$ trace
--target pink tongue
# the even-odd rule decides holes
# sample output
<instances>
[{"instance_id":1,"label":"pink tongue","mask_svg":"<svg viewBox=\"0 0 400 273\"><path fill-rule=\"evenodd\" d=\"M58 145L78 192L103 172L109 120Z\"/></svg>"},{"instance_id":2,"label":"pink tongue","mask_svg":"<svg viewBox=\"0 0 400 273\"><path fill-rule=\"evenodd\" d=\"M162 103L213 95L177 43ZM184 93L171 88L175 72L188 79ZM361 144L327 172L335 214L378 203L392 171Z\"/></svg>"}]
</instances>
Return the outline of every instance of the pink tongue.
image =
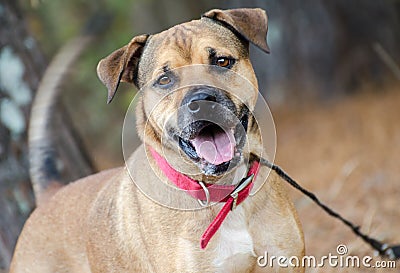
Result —
<instances>
[{"instance_id":1,"label":"pink tongue","mask_svg":"<svg viewBox=\"0 0 400 273\"><path fill-rule=\"evenodd\" d=\"M225 131L220 129L205 133L200 132L199 136L192 140L191 142L195 149L198 155L203 158L210 163L216 165L226 162L232 159L234 155L234 148L236 144L234 136L232 130Z\"/></svg>"}]
</instances>

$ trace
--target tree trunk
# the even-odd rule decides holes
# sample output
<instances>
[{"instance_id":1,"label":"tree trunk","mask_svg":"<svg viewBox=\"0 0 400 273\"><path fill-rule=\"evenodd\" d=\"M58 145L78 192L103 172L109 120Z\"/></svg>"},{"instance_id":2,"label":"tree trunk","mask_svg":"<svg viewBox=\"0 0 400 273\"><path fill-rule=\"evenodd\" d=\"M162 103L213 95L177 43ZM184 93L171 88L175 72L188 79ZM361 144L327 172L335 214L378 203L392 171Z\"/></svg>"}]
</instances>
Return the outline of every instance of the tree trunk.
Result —
<instances>
[{"instance_id":1,"label":"tree trunk","mask_svg":"<svg viewBox=\"0 0 400 273\"><path fill-rule=\"evenodd\" d=\"M33 97L42 75L46 67L46 62L34 39L28 32L24 18L16 0L3 0L0 4L0 132L0 273L8 268L16 241L24 222L34 207L34 199L30 182L28 167L27 131L29 120L29 115ZM64 167L62 172L64 181L70 181L89 174L94 171L91 163L83 149L69 118L63 107L57 107L55 122L63 124L55 137L56 143L60 143L57 153ZM78 162L81 164L69 164L72 162Z\"/></svg>"}]
</instances>

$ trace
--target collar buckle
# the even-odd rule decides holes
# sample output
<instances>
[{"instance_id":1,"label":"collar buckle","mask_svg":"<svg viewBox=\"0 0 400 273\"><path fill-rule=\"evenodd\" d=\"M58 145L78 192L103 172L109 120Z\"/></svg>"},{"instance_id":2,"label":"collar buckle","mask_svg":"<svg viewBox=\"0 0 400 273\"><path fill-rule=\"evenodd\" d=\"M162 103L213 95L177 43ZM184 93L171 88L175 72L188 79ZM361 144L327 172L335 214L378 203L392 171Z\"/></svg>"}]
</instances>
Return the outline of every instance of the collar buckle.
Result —
<instances>
[{"instance_id":1,"label":"collar buckle","mask_svg":"<svg viewBox=\"0 0 400 273\"><path fill-rule=\"evenodd\" d=\"M251 175L246 178L245 178L238 184L234 190L230 195L233 199L231 210L234 210L237 206L237 202L239 195L240 192L244 189L253 181L254 175L255 174L251 174Z\"/></svg>"}]
</instances>

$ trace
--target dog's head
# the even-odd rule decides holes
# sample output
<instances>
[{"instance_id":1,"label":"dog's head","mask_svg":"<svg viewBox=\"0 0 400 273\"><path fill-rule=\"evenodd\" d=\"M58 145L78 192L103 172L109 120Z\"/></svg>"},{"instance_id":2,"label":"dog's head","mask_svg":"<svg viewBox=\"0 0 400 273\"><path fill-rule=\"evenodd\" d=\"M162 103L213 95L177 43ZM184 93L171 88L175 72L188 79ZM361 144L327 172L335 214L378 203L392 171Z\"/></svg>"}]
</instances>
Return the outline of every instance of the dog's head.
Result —
<instances>
[{"instance_id":1,"label":"dog's head","mask_svg":"<svg viewBox=\"0 0 400 273\"><path fill-rule=\"evenodd\" d=\"M249 57L249 41L268 53L270 51L266 42L267 26L267 17L265 11L258 9L235 9L233 10L212 10L204 14L201 19L181 24L154 35L142 35L134 37L129 44L114 52L100 62L97 69L99 77L108 89L108 103L112 100L120 82L129 82L144 90L142 97L137 107L137 123L143 141L158 151L183 154L185 158L204 174L214 176L222 174L240 161L247 134L258 134L255 122L250 112L255 105L257 97L257 81ZM250 82L253 88L241 91L245 96L229 93L230 86L239 87L243 85L243 78ZM190 69L183 69L190 65L201 65ZM213 82L226 82L226 87ZM198 84L192 80L200 77Z\"/></svg>"}]
</instances>

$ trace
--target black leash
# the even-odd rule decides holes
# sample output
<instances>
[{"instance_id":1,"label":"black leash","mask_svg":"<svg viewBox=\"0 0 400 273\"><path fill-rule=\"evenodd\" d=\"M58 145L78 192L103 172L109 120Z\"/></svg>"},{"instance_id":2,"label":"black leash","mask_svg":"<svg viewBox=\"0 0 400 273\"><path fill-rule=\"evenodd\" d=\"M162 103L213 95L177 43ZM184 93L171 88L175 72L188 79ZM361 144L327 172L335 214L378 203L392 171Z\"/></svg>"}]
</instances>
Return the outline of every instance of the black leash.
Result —
<instances>
[{"instance_id":1,"label":"black leash","mask_svg":"<svg viewBox=\"0 0 400 273\"><path fill-rule=\"evenodd\" d=\"M301 186L294 180L282 169L278 166L274 164L263 158L260 158L260 164L264 165L273 170L282 178L292 186L304 194L308 197L313 201L327 213L334 218L338 219L352 230L356 235L360 237L368 244L374 249L379 252L382 257L386 257L390 259L395 260L400 258L400 245L396 245L390 246L375 239L368 236L360 231L360 226L357 226L348 220L344 218L339 214L321 202L315 194L305 189Z\"/></svg>"}]
</instances>

